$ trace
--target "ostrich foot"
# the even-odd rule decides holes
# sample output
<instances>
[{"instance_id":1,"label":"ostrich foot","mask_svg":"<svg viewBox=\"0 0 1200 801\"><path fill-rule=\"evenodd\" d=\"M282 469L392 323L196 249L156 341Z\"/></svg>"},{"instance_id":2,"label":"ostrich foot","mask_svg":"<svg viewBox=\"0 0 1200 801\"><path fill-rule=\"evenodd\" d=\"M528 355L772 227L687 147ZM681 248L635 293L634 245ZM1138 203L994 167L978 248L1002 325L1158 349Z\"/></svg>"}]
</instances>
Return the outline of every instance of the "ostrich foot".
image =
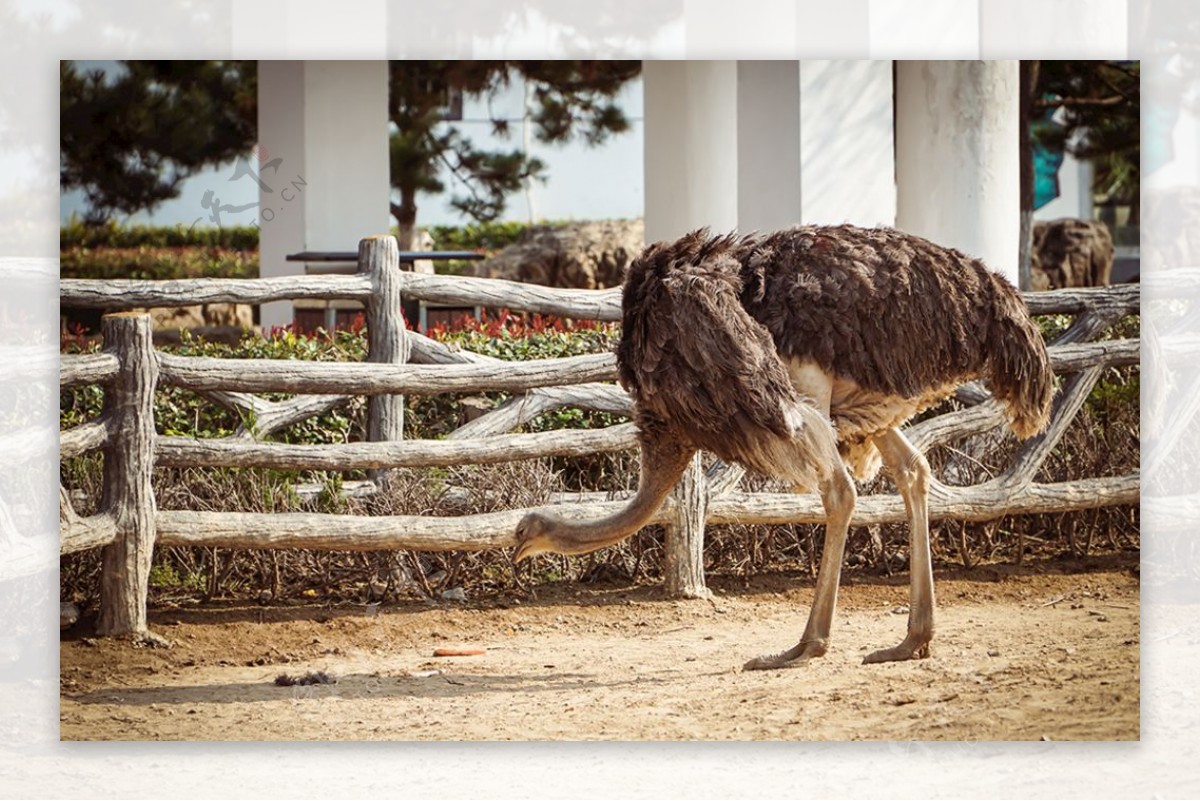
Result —
<instances>
[{"instance_id":1,"label":"ostrich foot","mask_svg":"<svg viewBox=\"0 0 1200 801\"><path fill-rule=\"evenodd\" d=\"M824 655L827 650L827 645L824 640L800 641L795 647L781 653L756 657L745 663L742 670L758 670L777 669L796 665Z\"/></svg>"},{"instance_id":2,"label":"ostrich foot","mask_svg":"<svg viewBox=\"0 0 1200 801\"><path fill-rule=\"evenodd\" d=\"M881 649L867 655L863 660L863 664L870 664L928 658L930 654L929 642L928 638L923 640L906 638L903 642L892 648Z\"/></svg>"}]
</instances>

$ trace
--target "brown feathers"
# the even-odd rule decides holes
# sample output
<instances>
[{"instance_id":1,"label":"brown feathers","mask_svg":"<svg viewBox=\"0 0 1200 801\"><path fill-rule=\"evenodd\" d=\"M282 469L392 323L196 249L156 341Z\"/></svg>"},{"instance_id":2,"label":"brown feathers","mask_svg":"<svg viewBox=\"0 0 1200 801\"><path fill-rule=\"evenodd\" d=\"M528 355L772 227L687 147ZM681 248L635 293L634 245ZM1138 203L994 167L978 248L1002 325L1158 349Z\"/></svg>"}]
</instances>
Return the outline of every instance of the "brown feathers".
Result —
<instances>
[{"instance_id":1,"label":"brown feathers","mask_svg":"<svg viewBox=\"0 0 1200 801\"><path fill-rule=\"evenodd\" d=\"M706 232L695 232L671 245L652 245L633 265L626 280L623 298L623 335L617 351L621 382L637 401L638 424L647 434L665 427L689 443L728 458L754 464L762 435L790 440L801 424L794 407L803 402L792 386L768 331L746 313L740 302L741 266L730 254L737 240L731 237L709 238Z\"/></svg>"},{"instance_id":2,"label":"brown feathers","mask_svg":"<svg viewBox=\"0 0 1200 801\"><path fill-rule=\"evenodd\" d=\"M998 281L982 264L954 251L894 230L841 227L802 227L743 242L742 259L746 265L744 301L748 312L769 329L780 352L788 357L814 361L825 369L852 380L865 388L902 397L914 397L928 388L980 373L987 358L985 342ZM755 258L758 253L770 254L769 259Z\"/></svg>"},{"instance_id":3,"label":"brown feathers","mask_svg":"<svg viewBox=\"0 0 1200 801\"><path fill-rule=\"evenodd\" d=\"M794 406L802 401L789 380L783 359L814 362L828 373L878 394L901 398L927 398L936 390L978 377L987 377L995 394L1010 410L1015 431L1025 437L1045 427L1053 385L1043 342L1015 288L976 259L893 229L845 226L803 226L767 235L712 236L705 230L695 231L674 242L650 245L630 267L623 294L624 333L618 351L621 381L637 401L639 423L645 428L663 428L725 458L744 460L764 436L789 438L800 420Z\"/></svg>"}]
</instances>

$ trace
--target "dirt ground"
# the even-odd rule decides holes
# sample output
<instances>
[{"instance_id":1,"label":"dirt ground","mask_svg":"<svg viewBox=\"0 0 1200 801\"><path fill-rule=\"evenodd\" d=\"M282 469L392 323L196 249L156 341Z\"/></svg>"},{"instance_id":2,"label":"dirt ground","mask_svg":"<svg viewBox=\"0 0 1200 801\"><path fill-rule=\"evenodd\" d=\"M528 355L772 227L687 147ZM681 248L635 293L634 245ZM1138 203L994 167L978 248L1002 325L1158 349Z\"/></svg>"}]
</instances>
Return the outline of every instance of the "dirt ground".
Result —
<instances>
[{"instance_id":1,"label":"dirt ground","mask_svg":"<svg viewBox=\"0 0 1200 801\"><path fill-rule=\"evenodd\" d=\"M536 598L342 607L187 606L152 610L151 628L174 642L171 648L146 648L69 631L61 642L61 738L65 740L819 740L900 739L971 740L1126 740L1139 738L1139 586L1137 554L937 573L938 627L931 658L903 663L861 666L864 653L900 641L906 621L907 577L845 576L830 652L821 660L774 672L741 672L745 659L794 644L806 618L813 585L804 575L712 580L713 601L669 601L649 586L542 587ZM335 683L277 687L279 674L300 675L321 670ZM483 655L437 657L435 649L482 649Z\"/></svg>"}]
</instances>

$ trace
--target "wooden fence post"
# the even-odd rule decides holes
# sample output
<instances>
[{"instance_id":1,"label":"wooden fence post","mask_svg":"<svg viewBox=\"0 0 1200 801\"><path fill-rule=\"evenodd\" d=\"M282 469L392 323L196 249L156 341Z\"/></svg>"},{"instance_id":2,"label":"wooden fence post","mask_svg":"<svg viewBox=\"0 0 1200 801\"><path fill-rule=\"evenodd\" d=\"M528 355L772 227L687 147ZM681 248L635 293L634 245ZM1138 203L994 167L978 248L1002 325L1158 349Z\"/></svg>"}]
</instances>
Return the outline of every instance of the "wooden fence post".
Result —
<instances>
[{"instance_id":1,"label":"wooden fence post","mask_svg":"<svg viewBox=\"0 0 1200 801\"><path fill-rule=\"evenodd\" d=\"M358 256L358 271L371 276L372 292L366 304L366 313L368 333L368 363L403 364L409 360L410 345L406 336L406 326L401 311L403 278L400 271L398 243L392 235L375 235L360 240ZM402 395L383 395L370 398L368 409L367 439L374 442L403 440L404 400ZM378 482L386 481L388 470L374 470L369 473L370 477Z\"/></svg>"},{"instance_id":2,"label":"wooden fence post","mask_svg":"<svg viewBox=\"0 0 1200 801\"><path fill-rule=\"evenodd\" d=\"M665 526L665 577L667 594L673 597L688 598L711 598L711 592L706 588L703 564L704 533L708 502L707 482L701 461L701 453L697 452L674 490L675 510L674 520Z\"/></svg>"},{"instance_id":3,"label":"wooden fence post","mask_svg":"<svg viewBox=\"0 0 1200 801\"><path fill-rule=\"evenodd\" d=\"M135 313L122 313L103 316L101 327L105 349L118 358L118 376L105 390L103 415L110 437L104 452L104 470L101 509L114 518L117 534L115 541L104 547L102 555L101 594L97 632L104 636L125 635L148 636L146 605L155 534L156 503L151 484L155 453L154 397L159 369L153 346L150 315Z\"/></svg>"}]
</instances>

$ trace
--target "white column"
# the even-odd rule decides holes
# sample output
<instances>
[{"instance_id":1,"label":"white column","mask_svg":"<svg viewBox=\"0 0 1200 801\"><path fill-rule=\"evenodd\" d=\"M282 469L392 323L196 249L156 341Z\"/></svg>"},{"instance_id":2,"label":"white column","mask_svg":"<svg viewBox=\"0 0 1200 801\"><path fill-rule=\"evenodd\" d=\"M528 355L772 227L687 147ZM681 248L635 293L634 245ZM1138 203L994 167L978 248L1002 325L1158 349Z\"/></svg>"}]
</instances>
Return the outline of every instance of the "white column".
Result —
<instances>
[{"instance_id":1,"label":"white column","mask_svg":"<svg viewBox=\"0 0 1200 801\"><path fill-rule=\"evenodd\" d=\"M983 259L993 269L1017 283L1019 232L1018 62L1012 61L914 61L897 63L896 92L897 227Z\"/></svg>"},{"instance_id":2,"label":"white column","mask_svg":"<svg viewBox=\"0 0 1200 801\"><path fill-rule=\"evenodd\" d=\"M307 175L306 250L346 250L357 252L359 239L376 234L386 234L390 226L390 185L388 123L388 74L386 61L305 61L305 142Z\"/></svg>"},{"instance_id":3,"label":"white column","mask_svg":"<svg viewBox=\"0 0 1200 801\"><path fill-rule=\"evenodd\" d=\"M737 129L738 225L742 232L775 230L797 224L835 224L848 222L865 226L894 224L896 208L892 76L890 61L809 60L801 61L738 61Z\"/></svg>"},{"instance_id":4,"label":"white column","mask_svg":"<svg viewBox=\"0 0 1200 801\"><path fill-rule=\"evenodd\" d=\"M283 260L288 254L306 250L356 251L360 238L389 231L389 165L387 97L388 85L387 66L385 61L264 61L259 64L260 211L260 273L264 276L295 275L303 273L303 264ZM292 322L291 303L264 304L261 313L263 327ZM265 166L276 158L282 159L276 167Z\"/></svg>"},{"instance_id":5,"label":"white column","mask_svg":"<svg viewBox=\"0 0 1200 801\"><path fill-rule=\"evenodd\" d=\"M896 202L892 64L888 61L842 60L806 60L799 63L800 125L799 143L802 221L811 224L851 223L864 226L893 225L896 219Z\"/></svg>"},{"instance_id":6,"label":"white column","mask_svg":"<svg viewBox=\"0 0 1200 801\"><path fill-rule=\"evenodd\" d=\"M801 114L800 63L796 61L738 61L737 66L737 225L742 232L778 230L802 222L800 137L801 133Z\"/></svg>"},{"instance_id":7,"label":"white column","mask_svg":"<svg viewBox=\"0 0 1200 801\"><path fill-rule=\"evenodd\" d=\"M269 193L260 188L259 196L260 256L260 275L266 278L298 273L302 266L284 261L286 255L304 250L306 192L291 190L291 181L305 181L304 116L304 61L260 61L258 65L258 130L259 154L268 162L276 158L282 159L277 168L263 169L260 178L275 191ZM260 310L260 321L264 330L293 322L290 302L263 304ZM284 204L276 193L282 193L281 183L288 185L290 202Z\"/></svg>"},{"instance_id":8,"label":"white column","mask_svg":"<svg viewBox=\"0 0 1200 801\"><path fill-rule=\"evenodd\" d=\"M735 61L649 61L644 64L645 230L646 242L674 239L698 227L709 227L717 233L735 230L738 223L738 162L737 65ZM697 459L682 478L679 501L688 506L676 523L666 527L666 551L671 555L666 564L668 592L686 597L708 597L702 566L704 516L707 500L706 482Z\"/></svg>"},{"instance_id":9,"label":"white column","mask_svg":"<svg viewBox=\"0 0 1200 801\"><path fill-rule=\"evenodd\" d=\"M707 225L715 232L731 231L738 226L737 67L734 61L647 61L644 67L645 226L647 242L676 238L690 230Z\"/></svg>"}]
</instances>

